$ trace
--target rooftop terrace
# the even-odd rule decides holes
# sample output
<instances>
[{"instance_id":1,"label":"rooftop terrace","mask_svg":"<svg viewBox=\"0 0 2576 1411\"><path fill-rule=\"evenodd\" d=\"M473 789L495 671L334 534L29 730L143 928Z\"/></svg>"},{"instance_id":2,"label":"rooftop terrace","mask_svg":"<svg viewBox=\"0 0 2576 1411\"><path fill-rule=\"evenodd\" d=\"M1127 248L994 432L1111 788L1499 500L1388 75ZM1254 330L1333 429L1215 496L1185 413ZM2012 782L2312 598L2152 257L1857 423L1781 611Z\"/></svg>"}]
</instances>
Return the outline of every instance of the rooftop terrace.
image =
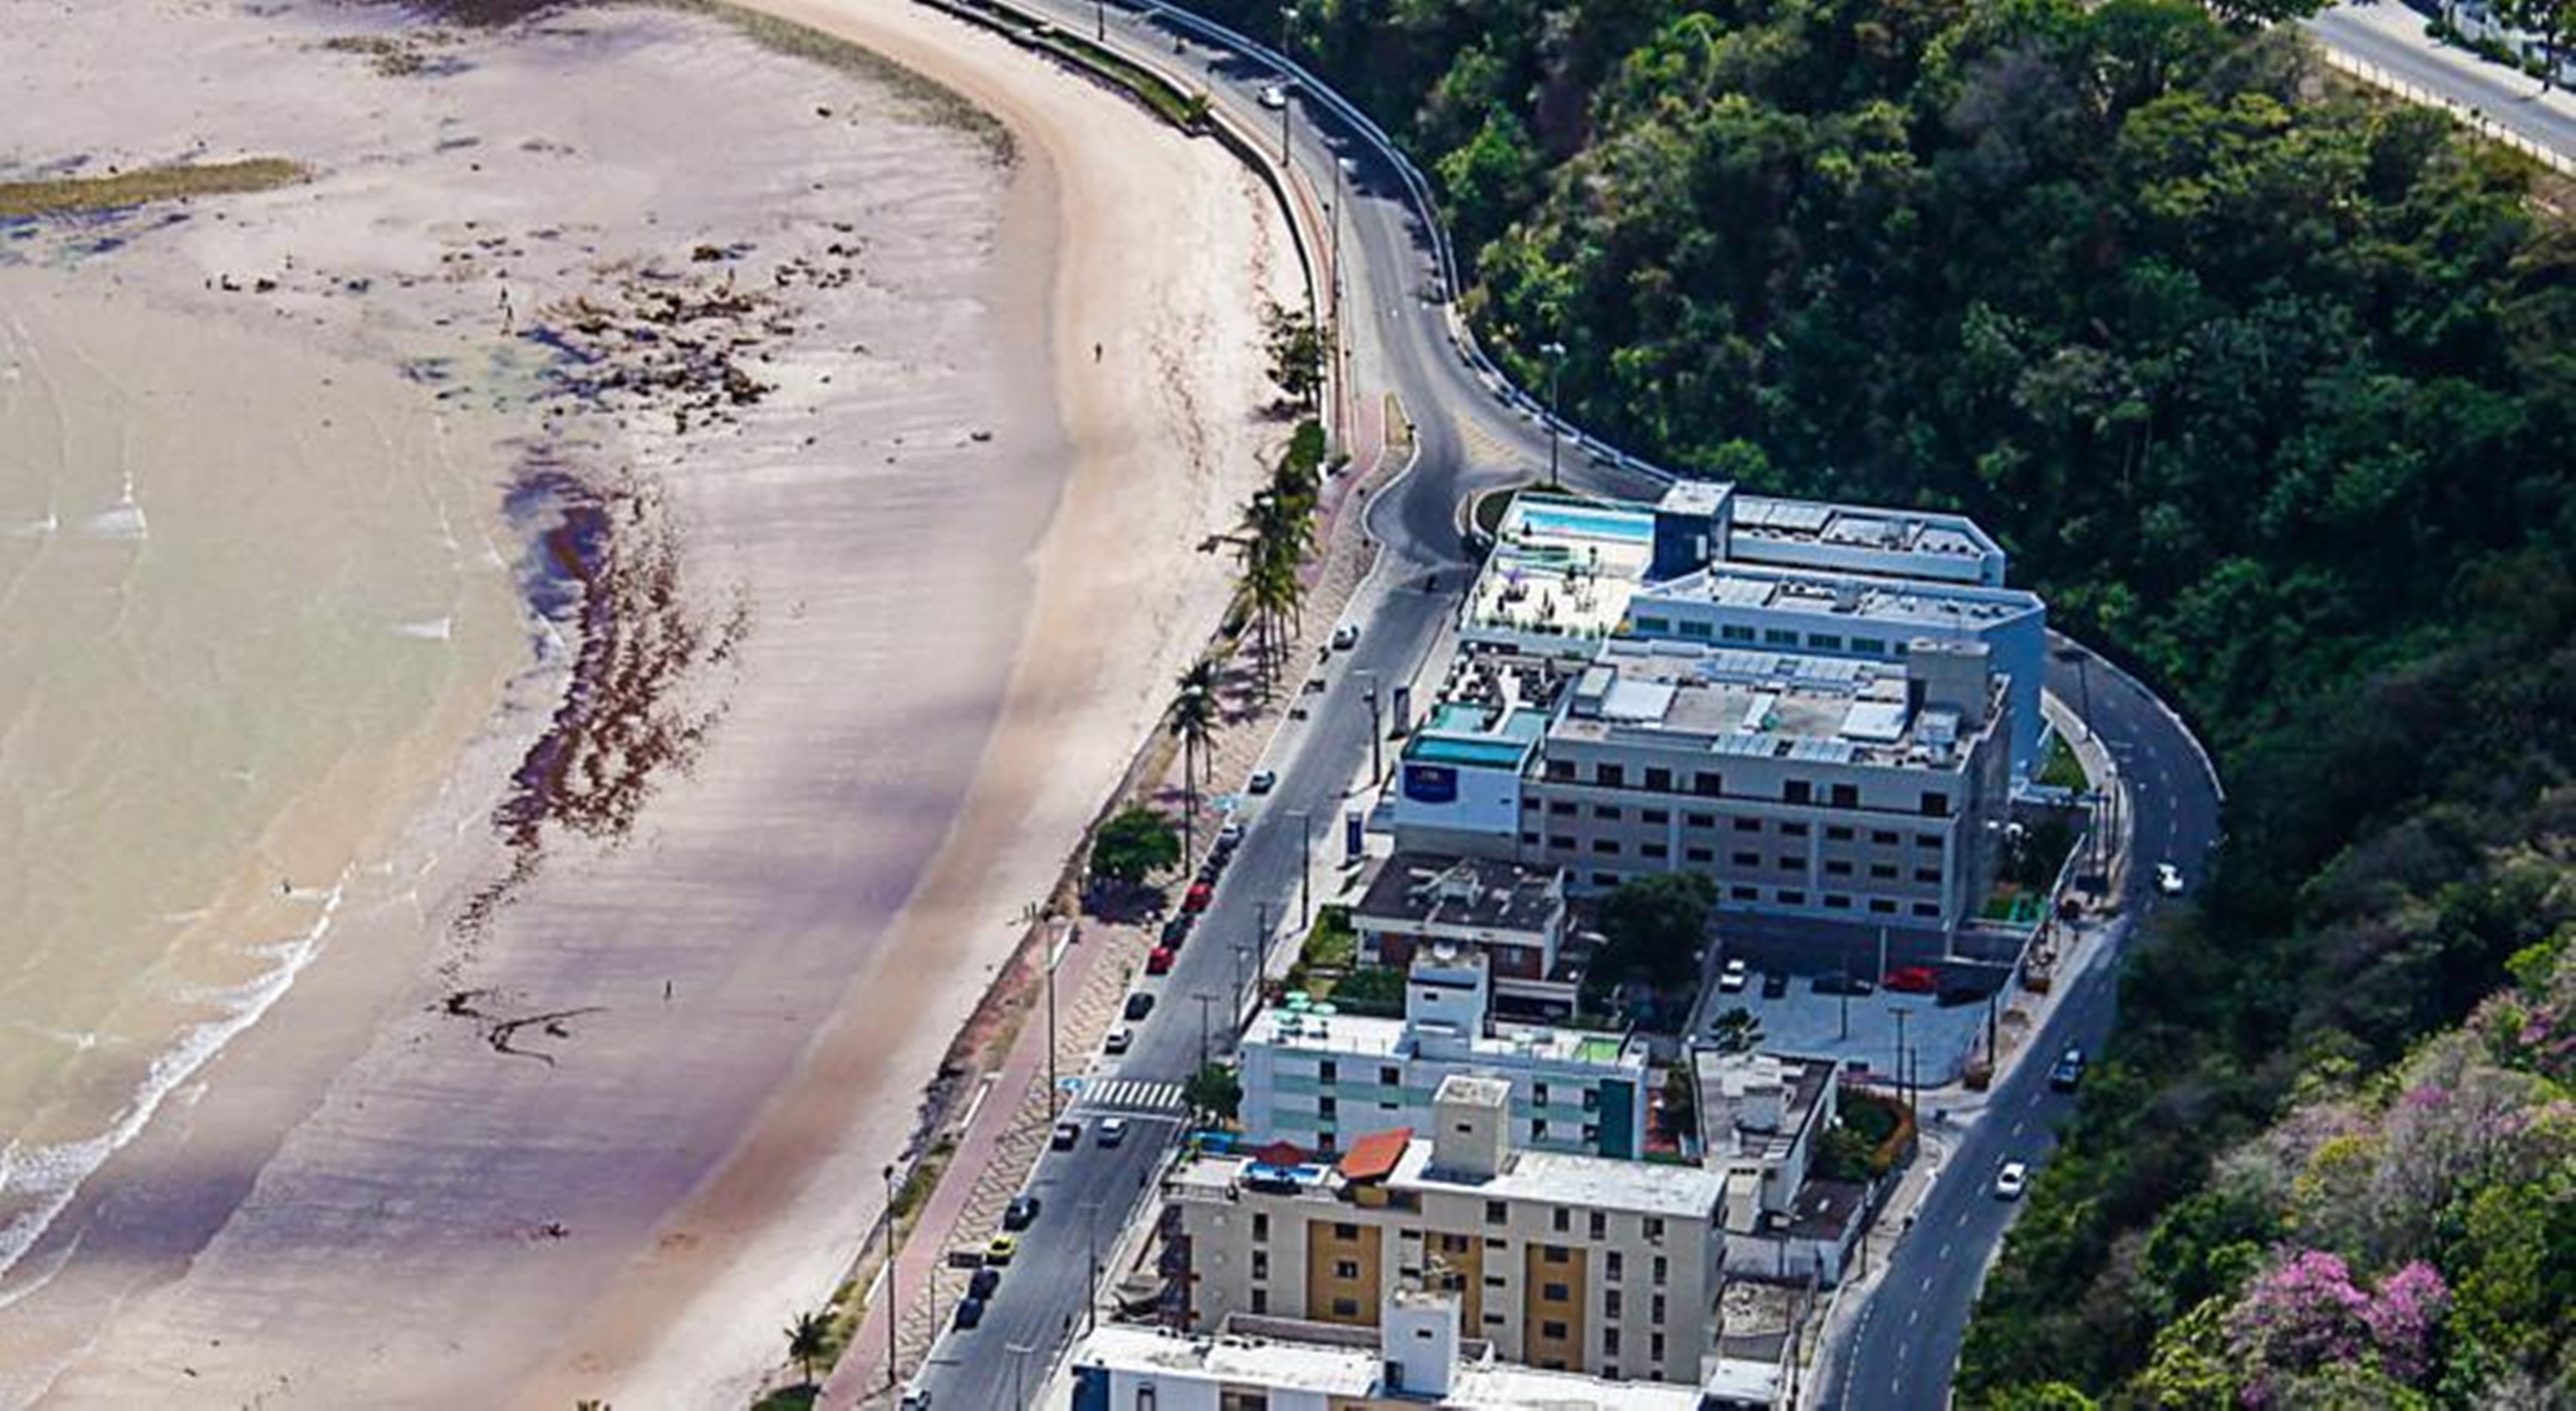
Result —
<instances>
[{"instance_id":1,"label":"rooftop terrace","mask_svg":"<svg viewBox=\"0 0 2576 1411\"><path fill-rule=\"evenodd\" d=\"M2026 590L1884 579L1864 575L1725 563L1659 582L1632 594L1631 614L1651 614L1658 603L1695 603L1842 618L1900 629L1970 632L2043 609L2039 598Z\"/></svg>"},{"instance_id":2,"label":"rooftop terrace","mask_svg":"<svg viewBox=\"0 0 2576 1411\"><path fill-rule=\"evenodd\" d=\"M1613 641L1577 683L1572 703L1551 731L1552 740L1701 742L1716 754L1891 767L1953 768L1963 734L1957 711L1910 708L1907 669L1900 663L1709 647L1674 642ZM2001 692L2001 679L1988 678L1988 690Z\"/></svg>"}]
</instances>

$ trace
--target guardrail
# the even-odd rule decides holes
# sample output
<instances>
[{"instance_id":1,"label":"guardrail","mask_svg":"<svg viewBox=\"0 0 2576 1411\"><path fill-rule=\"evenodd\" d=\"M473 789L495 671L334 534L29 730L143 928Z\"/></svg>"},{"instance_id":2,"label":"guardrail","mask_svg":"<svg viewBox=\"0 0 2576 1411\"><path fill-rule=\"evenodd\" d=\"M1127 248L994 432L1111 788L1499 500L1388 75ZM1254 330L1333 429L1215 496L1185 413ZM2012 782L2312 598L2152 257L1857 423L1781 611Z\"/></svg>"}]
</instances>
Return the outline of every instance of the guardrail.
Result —
<instances>
[{"instance_id":1,"label":"guardrail","mask_svg":"<svg viewBox=\"0 0 2576 1411\"><path fill-rule=\"evenodd\" d=\"M1576 428L1517 386L1487 355L1454 304L1460 283L1454 248L1428 181L1396 142L1373 119L1292 58L1258 40L1177 5L1147 2L1137 8L1145 17L1270 66L1297 83L1300 94L1327 112L1375 151L1402 180L1415 215L1430 239L1441 286L1443 315L1452 343L1470 369L1501 398L1574 444L1578 450L1607 457L1614 465L1669 483L1687 477L1630 454Z\"/></svg>"},{"instance_id":2,"label":"guardrail","mask_svg":"<svg viewBox=\"0 0 2576 1411\"><path fill-rule=\"evenodd\" d=\"M2322 36L2316 36L2318 48L2329 64L2364 83L2422 106L2439 108L2482 137L2510 147L2565 175L2576 176L2576 158L2556 152L2496 119L2477 106L2435 92L2397 76L2379 66L2338 49Z\"/></svg>"}]
</instances>

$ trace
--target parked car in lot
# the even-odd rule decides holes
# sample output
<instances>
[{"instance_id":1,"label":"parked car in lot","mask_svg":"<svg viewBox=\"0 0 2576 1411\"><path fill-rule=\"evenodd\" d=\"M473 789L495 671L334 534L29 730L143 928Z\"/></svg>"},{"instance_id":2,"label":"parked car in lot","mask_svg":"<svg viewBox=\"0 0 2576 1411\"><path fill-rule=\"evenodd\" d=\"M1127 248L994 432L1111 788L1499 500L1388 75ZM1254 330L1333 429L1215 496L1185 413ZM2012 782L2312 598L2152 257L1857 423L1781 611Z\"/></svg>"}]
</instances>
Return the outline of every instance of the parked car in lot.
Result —
<instances>
[{"instance_id":1,"label":"parked car in lot","mask_svg":"<svg viewBox=\"0 0 2576 1411\"><path fill-rule=\"evenodd\" d=\"M1065 1120L1056 1122L1051 1140L1052 1149L1060 1151L1073 1149L1078 1143L1083 1129L1079 1121Z\"/></svg>"},{"instance_id":2,"label":"parked car in lot","mask_svg":"<svg viewBox=\"0 0 2576 1411\"><path fill-rule=\"evenodd\" d=\"M1777 999L1786 996L1789 986L1789 976L1783 971L1774 970L1764 972L1760 992L1765 999Z\"/></svg>"},{"instance_id":3,"label":"parked car in lot","mask_svg":"<svg viewBox=\"0 0 2576 1411\"><path fill-rule=\"evenodd\" d=\"M987 1265L972 1271L966 1297L988 1301L997 1291L1002 1278L1002 1270L998 1267Z\"/></svg>"},{"instance_id":4,"label":"parked car in lot","mask_svg":"<svg viewBox=\"0 0 2576 1411\"><path fill-rule=\"evenodd\" d=\"M1125 1118L1112 1117L1102 1121L1098 1129L1098 1144L1103 1147L1116 1147L1122 1144L1128 1128L1128 1122Z\"/></svg>"},{"instance_id":5,"label":"parked car in lot","mask_svg":"<svg viewBox=\"0 0 2576 1411\"><path fill-rule=\"evenodd\" d=\"M1154 1006L1154 995L1148 991L1138 991L1130 994L1124 1006L1123 1013L1126 1020L1131 1023L1143 1020L1151 1013Z\"/></svg>"},{"instance_id":6,"label":"parked car in lot","mask_svg":"<svg viewBox=\"0 0 2576 1411\"><path fill-rule=\"evenodd\" d=\"M2018 1161L2007 1161L1999 1168L1994 1184L1994 1193L1998 1199L2013 1200L2020 1198L2027 1187L2028 1169L2025 1163Z\"/></svg>"},{"instance_id":7,"label":"parked car in lot","mask_svg":"<svg viewBox=\"0 0 2576 1411\"><path fill-rule=\"evenodd\" d=\"M1247 793L1257 796L1269 794L1275 787L1278 780L1275 771L1264 769L1253 772L1247 781Z\"/></svg>"},{"instance_id":8,"label":"parked car in lot","mask_svg":"<svg viewBox=\"0 0 2576 1411\"><path fill-rule=\"evenodd\" d=\"M955 1313L955 1327L961 1331L971 1330L979 1326L985 1311L986 1301L982 1298L971 1296L960 1300Z\"/></svg>"},{"instance_id":9,"label":"parked car in lot","mask_svg":"<svg viewBox=\"0 0 2576 1411\"><path fill-rule=\"evenodd\" d=\"M2159 892L2168 896L2180 895L2184 890L2184 880L2178 868L2170 862L2159 862L2155 868L2156 884Z\"/></svg>"},{"instance_id":10,"label":"parked car in lot","mask_svg":"<svg viewBox=\"0 0 2576 1411\"><path fill-rule=\"evenodd\" d=\"M1826 995L1840 995L1865 996L1874 992L1875 986L1867 979L1839 974L1828 974L1817 977L1811 987L1814 993Z\"/></svg>"},{"instance_id":11,"label":"parked car in lot","mask_svg":"<svg viewBox=\"0 0 2576 1411\"><path fill-rule=\"evenodd\" d=\"M1746 962L1740 958L1730 958L1725 962L1718 979L1718 988L1725 993L1741 993L1747 986L1750 976Z\"/></svg>"},{"instance_id":12,"label":"parked car in lot","mask_svg":"<svg viewBox=\"0 0 2576 1411\"><path fill-rule=\"evenodd\" d=\"M1145 968L1148 975L1158 976L1168 974L1172 968L1175 957L1173 949L1167 945L1154 948L1149 954Z\"/></svg>"},{"instance_id":13,"label":"parked car in lot","mask_svg":"<svg viewBox=\"0 0 2576 1411\"><path fill-rule=\"evenodd\" d=\"M1121 1025L1112 1027L1104 1036L1103 1049L1106 1054L1119 1055L1128 1052L1133 1042L1133 1031Z\"/></svg>"},{"instance_id":14,"label":"parked car in lot","mask_svg":"<svg viewBox=\"0 0 2576 1411\"><path fill-rule=\"evenodd\" d=\"M1939 988L1938 974L1931 968L1924 966L1900 966L1890 970L1884 978L1884 986L1893 992L1920 994L1935 994Z\"/></svg>"},{"instance_id":15,"label":"parked car in lot","mask_svg":"<svg viewBox=\"0 0 2576 1411\"><path fill-rule=\"evenodd\" d=\"M1036 1220L1042 1209L1041 1198L1033 1194L1024 1193L1014 1197L1006 1208L1002 1220L1004 1231L1017 1231L1026 1229Z\"/></svg>"},{"instance_id":16,"label":"parked car in lot","mask_svg":"<svg viewBox=\"0 0 2576 1411\"><path fill-rule=\"evenodd\" d=\"M2071 1092L2079 1087L2084 1073L2086 1060L2080 1049L2069 1047L2052 1065L2049 1075L2049 1085L2052 1089L2063 1092Z\"/></svg>"}]
</instances>

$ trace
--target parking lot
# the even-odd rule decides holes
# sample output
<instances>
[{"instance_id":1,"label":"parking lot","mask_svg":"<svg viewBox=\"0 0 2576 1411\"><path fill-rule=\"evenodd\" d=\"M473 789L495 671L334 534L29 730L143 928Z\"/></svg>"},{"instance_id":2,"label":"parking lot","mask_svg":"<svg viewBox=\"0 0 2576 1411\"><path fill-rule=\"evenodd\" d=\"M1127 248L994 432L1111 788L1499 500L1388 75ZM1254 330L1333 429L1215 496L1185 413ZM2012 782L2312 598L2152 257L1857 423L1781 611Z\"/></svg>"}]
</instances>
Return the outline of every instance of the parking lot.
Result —
<instances>
[{"instance_id":1,"label":"parking lot","mask_svg":"<svg viewBox=\"0 0 2576 1411\"><path fill-rule=\"evenodd\" d=\"M1761 1021L1761 1048L1782 1053L1836 1058L1885 1080L1895 1072L1901 1013L1904 1044L1912 1050L1915 1082L1926 1087L1955 1082L1987 1023L1988 1006L1984 1001L1943 1006L1934 995L1901 993L1880 987L1865 995L1842 996L1815 992L1818 976L1780 974L1777 981L1757 968L1739 993L1722 993L1713 985L1701 1008L1701 1036L1706 1037L1710 1019L1740 1005Z\"/></svg>"}]
</instances>

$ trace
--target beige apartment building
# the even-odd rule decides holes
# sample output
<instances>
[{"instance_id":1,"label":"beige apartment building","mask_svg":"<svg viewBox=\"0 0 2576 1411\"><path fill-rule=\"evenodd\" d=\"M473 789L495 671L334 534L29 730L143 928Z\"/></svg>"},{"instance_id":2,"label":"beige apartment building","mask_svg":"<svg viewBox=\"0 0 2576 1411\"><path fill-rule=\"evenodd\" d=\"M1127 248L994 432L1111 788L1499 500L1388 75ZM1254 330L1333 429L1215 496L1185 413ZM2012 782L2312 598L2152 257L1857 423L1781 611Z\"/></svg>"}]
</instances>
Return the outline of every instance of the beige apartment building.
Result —
<instances>
[{"instance_id":1,"label":"beige apartment building","mask_svg":"<svg viewBox=\"0 0 2576 1411\"><path fill-rule=\"evenodd\" d=\"M1236 1313L1369 1328L1381 1325L1399 1288L1418 1286L1457 1294L1467 1335L1489 1342L1508 1361L1614 1379L1698 1383L1706 1373L1720 1284L1727 1175L1698 1168L1513 1149L1509 1084L1491 1077L1462 1074L1444 1079L1432 1103L1433 1131L1427 1138L1401 1128L1359 1139L1333 1164L1280 1165L1262 1156L1196 1157L1175 1172L1164 1188L1187 1264L1189 1328L1209 1331Z\"/></svg>"}]
</instances>

